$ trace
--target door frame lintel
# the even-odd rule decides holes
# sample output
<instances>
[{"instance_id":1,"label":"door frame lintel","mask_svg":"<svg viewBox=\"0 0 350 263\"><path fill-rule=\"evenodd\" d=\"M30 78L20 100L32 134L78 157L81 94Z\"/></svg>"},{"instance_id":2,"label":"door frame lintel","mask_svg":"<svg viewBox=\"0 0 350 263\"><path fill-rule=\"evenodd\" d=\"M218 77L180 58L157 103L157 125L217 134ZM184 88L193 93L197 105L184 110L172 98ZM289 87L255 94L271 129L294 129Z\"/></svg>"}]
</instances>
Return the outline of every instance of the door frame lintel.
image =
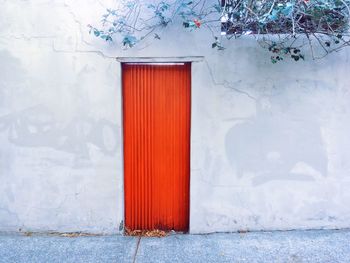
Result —
<instances>
[{"instance_id":1,"label":"door frame lintel","mask_svg":"<svg viewBox=\"0 0 350 263\"><path fill-rule=\"evenodd\" d=\"M116 60L121 63L173 63L196 62L200 62L204 60L204 56L185 56L183 57L117 57Z\"/></svg>"}]
</instances>

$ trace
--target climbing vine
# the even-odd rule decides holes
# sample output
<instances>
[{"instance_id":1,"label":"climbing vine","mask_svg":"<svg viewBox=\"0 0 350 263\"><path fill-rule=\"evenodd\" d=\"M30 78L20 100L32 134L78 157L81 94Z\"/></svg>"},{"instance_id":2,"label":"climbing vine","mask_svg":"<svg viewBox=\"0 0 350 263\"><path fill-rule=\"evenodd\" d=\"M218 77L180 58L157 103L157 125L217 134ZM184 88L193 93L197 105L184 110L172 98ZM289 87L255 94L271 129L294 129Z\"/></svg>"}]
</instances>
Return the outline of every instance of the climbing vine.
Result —
<instances>
[{"instance_id":1,"label":"climbing vine","mask_svg":"<svg viewBox=\"0 0 350 263\"><path fill-rule=\"evenodd\" d=\"M213 37L211 47L221 50L226 48L223 44L223 39L234 39L246 35L254 37L261 46L271 52L271 62L275 63L288 58L298 61L303 60L308 56L314 59L321 58L329 54L340 50L350 45L349 23L350 9L350 0L223 0L216 2L209 0L176 0L172 2L138 0L140 1L122 1L117 9L107 9L106 13L102 15L101 24L97 26L88 25L90 33L106 41L120 42L124 48L130 48L147 38L161 39L161 32L171 23L179 23L186 31L201 30L208 30Z\"/></svg>"}]
</instances>

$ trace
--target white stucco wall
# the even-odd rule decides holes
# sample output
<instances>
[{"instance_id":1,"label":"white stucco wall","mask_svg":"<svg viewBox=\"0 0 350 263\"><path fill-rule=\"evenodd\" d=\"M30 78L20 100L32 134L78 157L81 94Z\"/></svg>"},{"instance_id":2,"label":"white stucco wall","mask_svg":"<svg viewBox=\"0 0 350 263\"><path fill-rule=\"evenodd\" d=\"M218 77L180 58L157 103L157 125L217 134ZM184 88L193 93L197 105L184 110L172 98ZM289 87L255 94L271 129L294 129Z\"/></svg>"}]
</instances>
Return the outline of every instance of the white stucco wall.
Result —
<instances>
[{"instance_id":1,"label":"white stucco wall","mask_svg":"<svg viewBox=\"0 0 350 263\"><path fill-rule=\"evenodd\" d=\"M114 1L82 0L27 0L0 1L0 230L45 231L80 231L116 233L123 218L123 175L120 64L115 58L122 56L152 56L156 57L203 56L203 61L193 63L192 75L191 186L190 231L196 233L220 231L281 229L340 228L350 227L350 130L349 53L343 52L319 61L270 63L268 54L249 38L236 40L227 44L227 49L221 52L211 49L211 37L201 31L189 33L172 27L163 34L161 42L157 40L126 51L88 35L87 23L97 23L105 7L113 6Z\"/></svg>"}]
</instances>

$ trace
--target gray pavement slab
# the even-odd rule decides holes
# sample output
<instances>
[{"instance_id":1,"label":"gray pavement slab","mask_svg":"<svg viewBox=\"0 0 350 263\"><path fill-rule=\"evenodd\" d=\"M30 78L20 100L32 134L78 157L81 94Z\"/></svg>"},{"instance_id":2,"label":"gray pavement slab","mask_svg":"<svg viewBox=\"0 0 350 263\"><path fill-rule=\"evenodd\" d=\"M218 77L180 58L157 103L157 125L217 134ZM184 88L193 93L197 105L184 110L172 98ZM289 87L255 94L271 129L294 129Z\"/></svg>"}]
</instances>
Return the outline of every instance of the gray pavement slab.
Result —
<instances>
[{"instance_id":1,"label":"gray pavement slab","mask_svg":"<svg viewBox=\"0 0 350 263\"><path fill-rule=\"evenodd\" d=\"M265 232L256 232L241 234L223 234L170 236L161 240L156 238L142 238L140 244L137 255L136 262L150 262L154 263L159 262L217 262L325 262L350 262L350 231L331 231L323 230L321 231L287 231Z\"/></svg>"},{"instance_id":2,"label":"gray pavement slab","mask_svg":"<svg viewBox=\"0 0 350 263\"><path fill-rule=\"evenodd\" d=\"M350 262L350 230L320 230L318 231L285 231L240 233L222 233L203 235L172 235L164 238L130 237L114 235L108 236L66 237L38 234L27 237L19 234L10 234L0 233L0 262L26 262L122 262L136 262L140 263L147 262L155 263L160 262L216 262L293 262Z\"/></svg>"},{"instance_id":3,"label":"gray pavement slab","mask_svg":"<svg viewBox=\"0 0 350 263\"><path fill-rule=\"evenodd\" d=\"M72 262L76 263L83 262L89 263L110 262L133 262L134 255L137 244L137 238L118 236L98 236L78 237L72 238L66 237L34 235L29 237L16 235L2 235L0 238L0 263L17 263L46 262L50 263L61 262Z\"/></svg>"}]
</instances>

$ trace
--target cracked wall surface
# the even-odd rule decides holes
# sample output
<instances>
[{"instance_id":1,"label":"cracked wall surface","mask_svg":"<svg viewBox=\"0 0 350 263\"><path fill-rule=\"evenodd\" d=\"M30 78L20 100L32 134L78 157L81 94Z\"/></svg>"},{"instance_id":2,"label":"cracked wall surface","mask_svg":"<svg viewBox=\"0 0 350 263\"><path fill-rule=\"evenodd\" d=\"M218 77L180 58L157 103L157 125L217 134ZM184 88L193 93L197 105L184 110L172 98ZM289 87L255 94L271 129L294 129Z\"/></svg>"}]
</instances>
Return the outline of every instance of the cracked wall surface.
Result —
<instances>
[{"instance_id":1,"label":"cracked wall surface","mask_svg":"<svg viewBox=\"0 0 350 263\"><path fill-rule=\"evenodd\" d=\"M203 61L193 63L192 72L191 186L190 231L196 233L221 231L283 229L334 228L350 227L350 139L350 91L347 75L350 71L349 52L338 53L319 61L285 62L275 65L269 63L269 54L248 37L226 43L227 50L218 51L211 48L211 36L203 31L187 32L173 26L164 31L161 40L149 40L132 49L124 50L116 43L109 44L88 34L87 24L97 24L106 7L113 7L116 1L78 0L26 0L0 0L0 178L0 230L57 231L78 231L118 233L123 217L123 180L120 64L115 57L150 57L203 56Z\"/></svg>"}]
</instances>

